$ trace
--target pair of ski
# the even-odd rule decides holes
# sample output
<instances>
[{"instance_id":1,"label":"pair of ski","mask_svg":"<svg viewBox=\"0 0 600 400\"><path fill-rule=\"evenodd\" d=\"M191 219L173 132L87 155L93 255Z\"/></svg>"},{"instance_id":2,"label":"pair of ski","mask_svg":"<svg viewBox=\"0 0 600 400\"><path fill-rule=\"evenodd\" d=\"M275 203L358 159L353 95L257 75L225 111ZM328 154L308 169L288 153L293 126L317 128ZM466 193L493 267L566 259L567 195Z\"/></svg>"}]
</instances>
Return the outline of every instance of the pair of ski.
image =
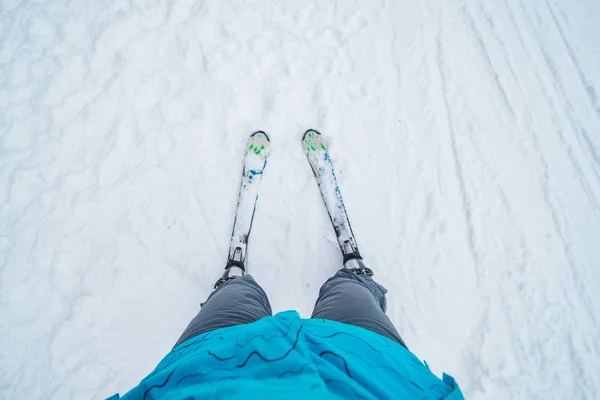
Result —
<instances>
[{"instance_id":1,"label":"pair of ski","mask_svg":"<svg viewBox=\"0 0 600 400\"><path fill-rule=\"evenodd\" d=\"M250 136L245 157L238 201L225 272L215 285L217 287L229 278L229 270L233 267L238 267L244 275L247 271L245 262L249 237L258 198L258 188L265 169L270 151L270 140L264 131L257 131ZM372 275L372 271L362 265L362 257L358 249L354 235L352 231L330 157L322 135L318 131L310 129L305 132L302 139L303 148L316 180L338 241L343 257L344 264L351 260L357 260L359 264L358 273Z\"/></svg>"}]
</instances>

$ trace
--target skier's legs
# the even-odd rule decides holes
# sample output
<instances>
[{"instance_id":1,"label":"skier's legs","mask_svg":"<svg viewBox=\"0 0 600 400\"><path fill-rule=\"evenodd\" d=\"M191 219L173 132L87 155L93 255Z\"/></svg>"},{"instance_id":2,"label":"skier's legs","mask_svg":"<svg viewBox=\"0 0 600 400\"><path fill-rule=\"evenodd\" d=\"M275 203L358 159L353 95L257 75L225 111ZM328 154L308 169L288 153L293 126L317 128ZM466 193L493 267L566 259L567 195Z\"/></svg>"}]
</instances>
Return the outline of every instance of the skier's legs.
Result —
<instances>
[{"instance_id":1,"label":"skier's legs","mask_svg":"<svg viewBox=\"0 0 600 400\"><path fill-rule=\"evenodd\" d=\"M252 323L264 317L273 315L267 295L250 275L245 275L228 280L221 284L208 298L206 302L201 305L201 309L185 330L174 347L185 341L203 333L221 328L242 324Z\"/></svg>"},{"instance_id":2,"label":"skier's legs","mask_svg":"<svg viewBox=\"0 0 600 400\"><path fill-rule=\"evenodd\" d=\"M369 276L356 274L344 267L325 282L321 289L311 318L332 320L361 327L382 335L406 347L404 342L388 317L385 313L387 306L385 295L387 291L384 287L376 282Z\"/></svg>"}]
</instances>

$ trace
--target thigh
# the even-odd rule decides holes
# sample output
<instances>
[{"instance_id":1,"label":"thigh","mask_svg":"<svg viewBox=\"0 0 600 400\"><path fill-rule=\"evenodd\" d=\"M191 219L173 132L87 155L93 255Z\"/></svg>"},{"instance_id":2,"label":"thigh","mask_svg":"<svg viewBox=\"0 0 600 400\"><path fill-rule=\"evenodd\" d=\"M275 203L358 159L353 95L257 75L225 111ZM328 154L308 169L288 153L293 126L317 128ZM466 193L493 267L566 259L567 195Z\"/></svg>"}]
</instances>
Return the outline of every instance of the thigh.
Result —
<instances>
[{"instance_id":1,"label":"thigh","mask_svg":"<svg viewBox=\"0 0 600 400\"><path fill-rule=\"evenodd\" d=\"M210 295L206 302L202 304L201 309L185 330L175 345L175 347L181 343L200 334L226 327L254 322L266 316L272 316L272 311L268 298L265 292L249 274L225 282Z\"/></svg>"},{"instance_id":2,"label":"thigh","mask_svg":"<svg viewBox=\"0 0 600 400\"><path fill-rule=\"evenodd\" d=\"M353 274L350 270L344 268L339 271L322 286L311 318L332 320L361 327L377 333L397 342L406 348L406 345L389 318L385 313L386 307L385 293L388 291L369 276Z\"/></svg>"}]
</instances>

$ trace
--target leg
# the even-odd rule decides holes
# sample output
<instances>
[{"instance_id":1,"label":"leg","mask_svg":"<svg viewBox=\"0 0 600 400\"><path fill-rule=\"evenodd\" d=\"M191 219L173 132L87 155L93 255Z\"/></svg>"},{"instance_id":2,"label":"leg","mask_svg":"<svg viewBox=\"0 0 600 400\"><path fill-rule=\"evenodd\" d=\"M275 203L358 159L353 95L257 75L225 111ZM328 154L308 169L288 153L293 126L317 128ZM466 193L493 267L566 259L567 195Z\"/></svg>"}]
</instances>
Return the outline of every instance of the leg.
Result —
<instances>
[{"instance_id":1,"label":"leg","mask_svg":"<svg viewBox=\"0 0 600 400\"><path fill-rule=\"evenodd\" d=\"M175 347L185 341L203 333L221 328L242 324L252 323L264 317L273 315L267 295L250 275L243 275L227 281L220 285L208 298L206 302L201 305L201 309L185 330L175 345Z\"/></svg>"},{"instance_id":2,"label":"leg","mask_svg":"<svg viewBox=\"0 0 600 400\"><path fill-rule=\"evenodd\" d=\"M375 332L397 342L406 348L407 347L385 312L387 307L385 296L387 290L367 275L358 275L344 267L325 282L321 289L311 318L325 319L358 326Z\"/></svg>"}]
</instances>

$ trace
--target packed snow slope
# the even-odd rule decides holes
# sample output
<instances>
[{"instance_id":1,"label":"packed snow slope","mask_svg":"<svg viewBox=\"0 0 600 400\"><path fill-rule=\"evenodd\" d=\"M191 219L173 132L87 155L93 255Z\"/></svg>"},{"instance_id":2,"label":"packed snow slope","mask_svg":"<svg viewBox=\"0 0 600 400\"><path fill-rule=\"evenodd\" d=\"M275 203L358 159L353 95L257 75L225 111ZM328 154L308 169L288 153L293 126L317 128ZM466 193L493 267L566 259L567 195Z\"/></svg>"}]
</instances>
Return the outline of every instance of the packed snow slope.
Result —
<instances>
[{"instance_id":1,"label":"packed snow slope","mask_svg":"<svg viewBox=\"0 0 600 400\"><path fill-rule=\"evenodd\" d=\"M134 387L170 349L211 289L225 263L247 136L258 128L269 132L273 147L262 185L248 255L248 267L270 296L274 311L294 309L309 317L321 283L341 265L341 255L301 144L302 132L313 127L325 133L353 228L366 261L389 290L389 315L413 352L439 374L445 370L457 379L467 397L477 399L593 399L600 393L600 2L593 0L307 1L1 0L0 11L0 399L80 399L105 397Z\"/></svg>"}]
</instances>

